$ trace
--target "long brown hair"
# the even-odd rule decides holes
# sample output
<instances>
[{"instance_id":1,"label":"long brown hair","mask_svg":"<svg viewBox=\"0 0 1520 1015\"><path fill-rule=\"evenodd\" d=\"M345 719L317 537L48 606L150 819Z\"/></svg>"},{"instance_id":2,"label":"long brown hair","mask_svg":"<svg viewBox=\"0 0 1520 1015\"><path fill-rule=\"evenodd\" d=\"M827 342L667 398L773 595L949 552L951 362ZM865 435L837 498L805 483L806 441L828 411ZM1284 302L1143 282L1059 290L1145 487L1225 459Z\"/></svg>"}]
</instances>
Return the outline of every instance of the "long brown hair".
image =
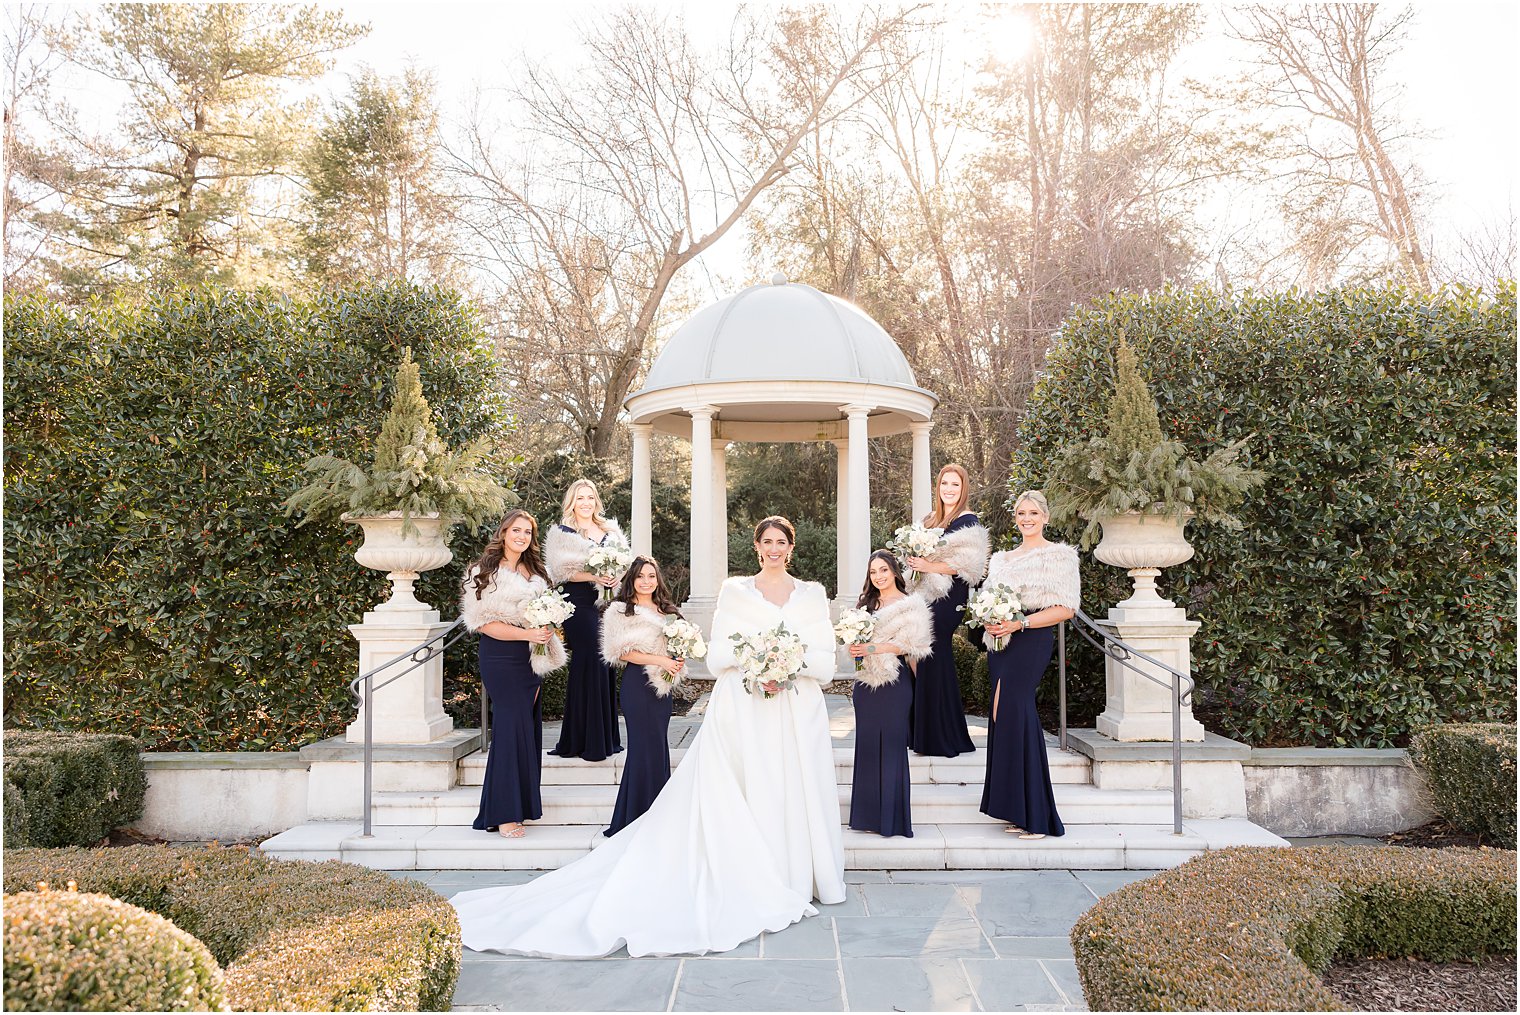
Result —
<instances>
[{"instance_id":1,"label":"long brown hair","mask_svg":"<svg viewBox=\"0 0 1520 1015\"><path fill-rule=\"evenodd\" d=\"M863 608L874 614L880 606L880 591L871 580L870 575L871 562L879 559L884 560L892 571L898 591L906 594L906 587L900 564L894 554L887 550L881 549L872 553L868 561L867 573L863 589L857 601L856 608Z\"/></svg>"},{"instance_id":2,"label":"long brown hair","mask_svg":"<svg viewBox=\"0 0 1520 1015\"><path fill-rule=\"evenodd\" d=\"M634 614L637 594L634 583L642 569L646 564L654 567L657 584L651 597L656 610L662 614L682 617L665 582L663 572L658 563L652 556L640 555L635 557L632 563L627 570L613 599L607 605L608 609L614 603L625 604L624 616L630 616Z\"/></svg>"},{"instance_id":3,"label":"long brown hair","mask_svg":"<svg viewBox=\"0 0 1520 1015\"><path fill-rule=\"evenodd\" d=\"M538 528L536 521L530 513L517 508L506 515L478 559L471 565L477 570L473 579L477 601L481 598L483 592L491 583L505 556L505 534L513 522L519 518L526 518L532 527L533 535L528 546L521 555L518 567L526 567L530 573L548 581L548 574L537 546Z\"/></svg>"},{"instance_id":4,"label":"long brown hair","mask_svg":"<svg viewBox=\"0 0 1520 1015\"><path fill-rule=\"evenodd\" d=\"M968 471L960 464L951 462L944 465L936 476L933 494L934 509L922 520L925 526L931 528L942 528L966 511L970 496L970 484ZM947 512L939 494L940 483L947 472L954 472L962 481L960 500Z\"/></svg>"}]
</instances>

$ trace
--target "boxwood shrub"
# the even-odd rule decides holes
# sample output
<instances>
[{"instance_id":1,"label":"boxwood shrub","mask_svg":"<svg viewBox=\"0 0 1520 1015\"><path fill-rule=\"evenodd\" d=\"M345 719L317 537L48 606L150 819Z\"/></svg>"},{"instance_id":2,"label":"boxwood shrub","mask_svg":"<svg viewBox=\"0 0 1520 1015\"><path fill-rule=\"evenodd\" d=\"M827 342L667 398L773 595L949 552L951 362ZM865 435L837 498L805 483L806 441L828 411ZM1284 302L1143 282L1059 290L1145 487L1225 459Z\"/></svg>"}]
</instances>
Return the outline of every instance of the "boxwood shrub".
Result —
<instances>
[{"instance_id":1,"label":"boxwood shrub","mask_svg":"<svg viewBox=\"0 0 1520 1015\"><path fill-rule=\"evenodd\" d=\"M5 847L36 846L93 845L116 828L130 824L142 815L147 781L137 742L128 736L30 731L7 731L4 736L5 824ZM18 813L10 813L14 802Z\"/></svg>"},{"instance_id":2,"label":"boxwood shrub","mask_svg":"<svg viewBox=\"0 0 1520 1015\"><path fill-rule=\"evenodd\" d=\"M1516 855L1512 850L1436 850L1353 847L1241 848L1209 852L1180 866L1112 892L1079 919L1070 934L1087 1005L1094 1011L1283 1010L1342 1010L1342 1006L1317 975L1336 957L1410 957L1449 962L1516 950Z\"/></svg>"},{"instance_id":3,"label":"boxwood shrub","mask_svg":"<svg viewBox=\"0 0 1520 1015\"><path fill-rule=\"evenodd\" d=\"M50 890L4 895L4 998L7 1011L217 1011L226 1009L222 972L204 944L163 917L103 894Z\"/></svg>"},{"instance_id":4,"label":"boxwood shrub","mask_svg":"<svg viewBox=\"0 0 1520 1015\"><path fill-rule=\"evenodd\" d=\"M1435 797L1436 809L1454 825L1500 847L1516 847L1517 799L1517 727L1513 724L1487 723L1434 725L1416 733L1411 745L1411 758L1424 773Z\"/></svg>"},{"instance_id":5,"label":"boxwood shrub","mask_svg":"<svg viewBox=\"0 0 1520 1015\"><path fill-rule=\"evenodd\" d=\"M1012 469L1013 490L1040 486L1058 448L1091 435L1104 421L1120 334L1137 352L1167 433L1199 457L1250 434L1249 464L1266 471L1268 480L1237 512L1244 530L1193 524L1188 531L1197 556L1162 575L1162 592L1204 624L1191 643L1199 716L1212 729L1258 746L1403 746L1413 729L1435 722L1514 721L1516 702L1515 526L1516 288L1507 280L1490 291L1459 289L1430 294L1392 286L1268 294L1173 290L1108 296L1067 318L1031 395ZM1096 649L1072 638L1072 707L1077 722L1103 705L1103 661ZM1087 556L1082 566L1084 609L1097 617L1126 594L1124 573Z\"/></svg>"},{"instance_id":6,"label":"boxwood shrub","mask_svg":"<svg viewBox=\"0 0 1520 1015\"><path fill-rule=\"evenodd\" d=\"M41 880L57 885L74 879L81 890L105 894L166 917L201 941L223 967L228 1002L236 1010L448 1010L461 960L460 932L455 912L445 899L421 885L337 861L318 863L273 860L240 849L214 848L129 847L105 850L7 850L3 881L7 892L25 891Z\"/></svg>"}]
</instances>

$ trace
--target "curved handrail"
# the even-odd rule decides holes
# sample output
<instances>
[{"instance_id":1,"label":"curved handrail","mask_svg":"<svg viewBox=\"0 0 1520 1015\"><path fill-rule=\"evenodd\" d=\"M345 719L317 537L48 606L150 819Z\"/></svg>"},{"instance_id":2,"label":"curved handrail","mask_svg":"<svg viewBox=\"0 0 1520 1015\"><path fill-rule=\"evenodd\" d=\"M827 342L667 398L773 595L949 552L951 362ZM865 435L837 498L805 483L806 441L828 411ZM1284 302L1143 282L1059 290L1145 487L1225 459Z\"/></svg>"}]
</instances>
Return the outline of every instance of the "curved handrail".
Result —
<instances>
[{"instance_id":1,"label":"curved handrail","mask_svg":"<svg viewBox=\"0 0 1520 1015\"><path fill-rule=\"evenodd\" d=\"M1182 704L1191 704L1190 700L1196 685L1193 678L1101 629L1094 620L1078 608L1073 617L1078 633L1102 652L1132 671L1161 686L1167 687L1172 686L1173 681L1165 680L1132 664L1129 659L1135 657L1163 670L1185 686L1180 699ZM1100 638L1093 638L1094 632Z\"/></svg>"}]
</instances>

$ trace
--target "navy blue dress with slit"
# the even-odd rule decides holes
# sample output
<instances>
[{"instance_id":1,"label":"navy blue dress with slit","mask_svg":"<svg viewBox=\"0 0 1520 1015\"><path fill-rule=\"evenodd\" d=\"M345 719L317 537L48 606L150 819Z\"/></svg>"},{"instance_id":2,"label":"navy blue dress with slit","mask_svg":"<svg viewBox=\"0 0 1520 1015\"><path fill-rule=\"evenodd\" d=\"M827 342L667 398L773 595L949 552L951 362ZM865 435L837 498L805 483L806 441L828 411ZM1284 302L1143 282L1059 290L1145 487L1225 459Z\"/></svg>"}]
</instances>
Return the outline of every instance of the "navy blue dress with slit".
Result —
<instances>
[{"instance_id":1,"label":"navy blue dress with slit","mask_svg":"<svg viewBox=\"0 0 1520 1015\"><path fill-rule=\"evenodd\" d=\"M474 829L495 830L499 825L538 819L543 815L540 791L542 750L541 677L531 669L529 641L499 640L483 634L479 638L478 654L480 675L490 702L492 730L478 814L473 824Z\"/></svg>"},{"instance_id":2,"label":"navy blue dress with slit","mask_svg":"<svg viewBox=\"0 0 1520 1015\"><path fill-rule=\"evenodd\" d=\"M919 662L917 677L913 684L913 701L910 747L916 754L941 757L952 757L975 751L968 729L951 642L954 631L963 623L963 611L970 594L970 586L958 576L953 576L948 594L930 605L933 622L932 655ZM966 514L952 521L944 530L948 533L979 523L976 514Z\"/></svg>"},{"instance_id":3,"label":"navy blue dress with slit","mask_svg":"<svg viewBox=\"0 0 1520 1015\"><path fill-rule=\"evenodd\" d=\"M996 717L989 719L988 745L981 812L1031 832L1059 836L1065 832L1057 811L1049 769L1044 736L1036 706L1036 690L1052 658L1055 641L1055 627L1046 627L1012 633L1006 648L989 654L989 671Z\"/></svg>"},{"instance_id":4,"label":"navy blue dress with slit","mask_svg":"<svg viewBox=\"0 0 1520 1015\"><path fill-rule=\"evenodd\" d=\"M907 662L899 658L897 681L875 688L856 680L852 689L855 723L855 744L849 827L856 830L876 832L884 836L912 837L908 748L909 721L914 695L914 675Z\"/></svg>"},{"instance_id":5,"label":"navy blue dress with slit","mask_svg":"<svg viewBox=\"0 0 1520 1015\"><path fill-rule=\"evenodd\" d=\"M599 586L591 582L566 582L560 587L575 607L575 613L564 623L564 636L569 659L564 709L559 740L550 753L560 757L600 762L622 750L618 718L616 677L600 654L600 635ZM560 525L567 533L575 530Z\"/></svg>"},{"instance_id":6,"label":"navy blue dress with slit","mask_svg":"<svg viewBox=\"0 0 1520 1015\"><path fill-rule=\"evenodd\" d=\"M643 665L629 663L624 669L621 680L620 701L628 733L627 755L621 778L611 823L603 835L612 836L647 811L670 778L671 770L668 731L672 710L672 696L656 694Z\"/></svg>"}]
</instances>

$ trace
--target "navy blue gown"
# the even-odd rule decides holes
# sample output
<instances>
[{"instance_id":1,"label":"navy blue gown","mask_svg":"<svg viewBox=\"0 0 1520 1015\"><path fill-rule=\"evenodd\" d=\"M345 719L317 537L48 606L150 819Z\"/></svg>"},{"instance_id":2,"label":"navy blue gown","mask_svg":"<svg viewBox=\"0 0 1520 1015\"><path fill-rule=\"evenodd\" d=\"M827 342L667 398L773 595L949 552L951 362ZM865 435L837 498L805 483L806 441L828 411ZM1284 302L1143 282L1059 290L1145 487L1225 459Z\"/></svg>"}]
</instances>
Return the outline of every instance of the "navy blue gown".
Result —
<instances>
[{"instance_id":1,"label":"navy blue gown","mask_svg":"<svg viewBox=\"0 0 1520 1015\"><path fill-rule=\"evenodd\" d=\"M1064 834L1064 827L1058 815L1049 770L1044 736L1036 706L1036 689L1052 658L1055 641L1055 627L1047 627L1013 633L1005 650L989 653L989 669L997 716L989 721L988 744L981 812L1031 832L1059 836Z\"/></svg>"},{"instance_id":2,"label":"navy blue gown","mask_svg":"<svg viewBox=\"0 0 1520 1015\"><path fill-rule=\"evenodd\" d=\"M958 576L954 576L948 594L930 605L933 622L932 654L919 663L917 678L913 684L912 725L909 744L916 754L951 758L975 750L967 725L951 640L955 631L963 621L963 610L970 594L970 586ZM944 530L948 533L979 523L975 514L966 514L952 521Z\"/></svg>"},{"instance_id":3,"label":"navy blue gown","mask_svg":"<svg viewBox=\"0 0 1520 1015\"><path fill-rule=\"evenodd\" d=\"M560 757L600 761L620 752L622 747L617 715L616 678L600 654L599 586L591 582L565 582L561 587L576 609L563 627L569 660L563 717L559 741L550 753ZM575 531L565 526L559 526L566 531Z\"/></svg>"},{"instance_id":4,"label":"navy blue gown","mask_svg":"<svg viewBox=\"0 0 1520 1015\"><path fill-rule=\"evenodd\" d=\"M854 769L849 822L849 828L892 836L912 837L908 748L909 723L914 694L914 675L906 661L899 659L897 681L877 688L856 681L852 689L855 723Z\"/></svg>"},{"instance_id":5,"label":"navy blue gown","mask_svg":"<svg viewBox=\"0 0 1520 1015\"><path fill-rule=\"evenodd\" d=\"M479 639L479 671L490 701L492 734L488 752L479 812L473 823L474 829L493 830L500 825L538 819L542 816L540 789L542 745L542 728L540 695L541 677L531 669L529 642L501 640L482 634Z\"/></svg>"},{"instance_id":6,"label":"navy blue gown","mask_svg":"<svg viewBox=\"0 0 1520 1015\"><path fill-rule=\"evenodd\" d=\"M647 811L669 779L671 771L668 731L672 710L672 695L659 696L650 684L644 666L629 663L624 669L621 682L620 702L628 730L628 752L610 825L603 834L610 837Z\"/></svg>"}]
</instances>

